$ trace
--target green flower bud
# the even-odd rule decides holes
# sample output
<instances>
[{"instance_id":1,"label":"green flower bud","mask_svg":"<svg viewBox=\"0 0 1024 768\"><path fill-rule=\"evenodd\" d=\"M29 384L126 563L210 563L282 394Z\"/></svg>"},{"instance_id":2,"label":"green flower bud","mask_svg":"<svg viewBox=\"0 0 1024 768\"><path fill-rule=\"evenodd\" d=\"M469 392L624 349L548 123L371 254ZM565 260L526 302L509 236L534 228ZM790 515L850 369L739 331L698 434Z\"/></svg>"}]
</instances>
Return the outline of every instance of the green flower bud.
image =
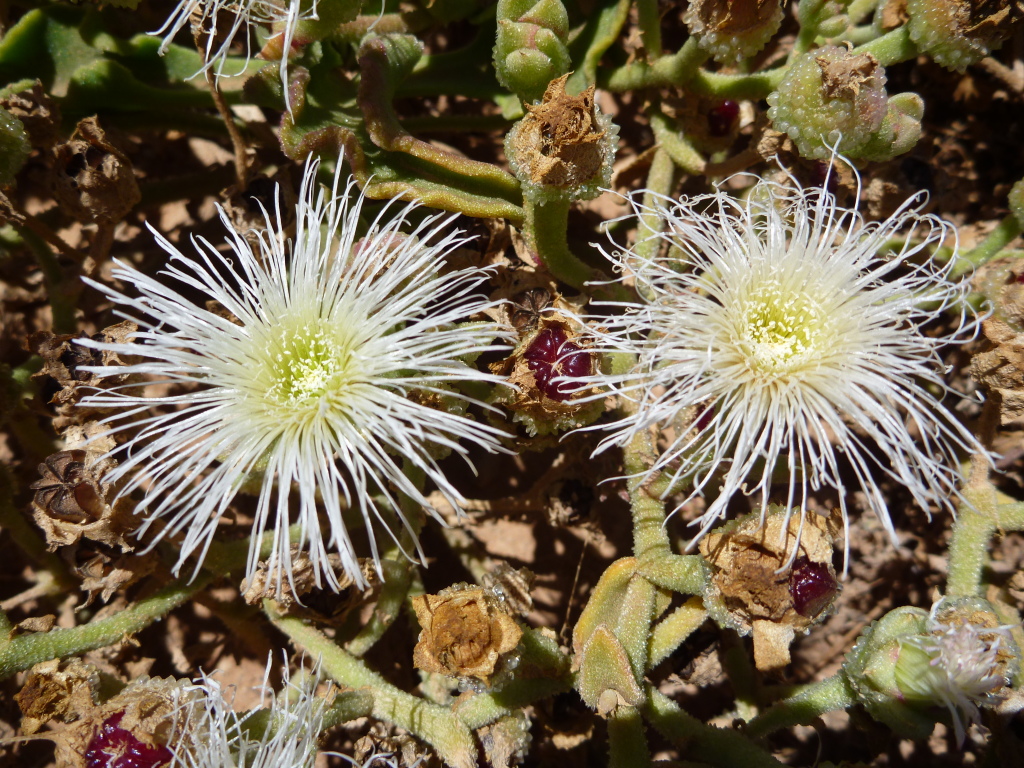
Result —
<instances>
[{"instance_id":1,"label":"green flower bud","mask_svg":"<svg viewBox=\"0 0 1024 768\"><path fill-rule=\"evenodd\" d=\"M888 100L888 109L879 132L857 152L855 156L867 160L882 161L889 160L912 149L920 139L922 134L921 120L924 112L924 101L918 94L909 92L895 95Z\"/></svg>"},{"instance_id":2,"label":"green flower bud","mask_svg":"<svg viewBox=\"0 0 1024 768\"><path fill-rule=\"evenodd\" d=\"M1010 633L1011 626L1003 625L990 604L979 598L947 598L936 603L926 624L924 633L899 639L899 654L893 671L896 685L905 701L927 706L944 705L949 710L958 742L963 742L967 725L980 719L979 705L990 705L998 701L997 692L1006 687L1017 672L1019 651Z\"/></svg>"},{"instance_id":3,"label":"green flower bud","mask_svg":"<svg viewBox=\"0 0 1024 768\"><path fill-rule=\"evenodd\" d=\"M847 658L843 671L858 700L875 719L884 723L901 735L913 738L925 738L931 732L934 722L905 703L897 682L895 670L900 654L901 642L925 631L928 613L917 607L903 607L891 611L868 628Z\"/></svg>"},{"instance_id":4,"label":"green flower bud","mask_svg":"<svg viewBox=\"0 0 1024 768\"><path fill-rule=\"evenodd\" d=\"M569 25L567 12L560 0L499 0L497 8L498 30L493 56L496 75L501 85L516 93L526 104L540 99L549 83L569 71L571 60L566 46Z\"/></svg>"},{"instance_id":5,"label":"green flower bud","mask_svg":"<svg viewBox=\"0 0 1024 768\"><path fill-rule=\"evenodd\" d=\"M744 60L759 52L779 29L784 16L780 0L694 0L682 18L692 35L698 38L699 45L717 61L724 64L733 64Z\"/></svg>"},{"instance_id":6,"label":"green flower bud","mask_svg":"<svg viewBox=\"0 0 1024 768\"><path fill-rule=\"evenodd\" d=\"M906 9L909 16L908 31L915 44L944 67L962 72L970 65L979 61L1001 45L1010 35L1013 18L1009 3L981 3L970 0L907 0Z\"/></svg>"},{"instance_id":7,"label":"green flower bud","mask_svg":"<svg viewBox=\"0 0 1024 768\"><path fill-rule=\"evenodd\" d=\"M7 186L13 182L16 174L27 159L31 151L31 147L28 136L22 123L6 109L0 107L0 187Z\"/></svg>"},{"instance_id":8,"label":"green flower bud","mask_svg":"<svg viewBox=\"0 0 1024 768\"><path fill-rule=\"evenodd\" d=\"M565 91L566 74L549 84L540 104L527 105L527 115L514 125L505 138L505 151L512 170L521 183L524 196L538 203L566 200L592 199L598 195L601 187L609 186L619 131L609 116L602 113L595 102L593 85L577 96L570 96Z\"/></svg>"},{"instance_id":9,"label":"green flower bud","mask_svg":"<svg viewBox=\"0 0 1024 768\"><path fill-rule=\"evenodd\" d=\"M1020 226L1024 229L1024 178L1012 187L1008 197L1009 206L1011 211L1016 218Z\"/></svg>"},{"instance_id":10,"label":"green flower bud","mask_svg":"<svg viewBox=\"0 0 1024 768\"><path fill-rule=\"evenodd\" d=\"M882 126L888 110L885 87L886 79L884 70L871 54L854 54L845 48L826 46L802 55L792 63L778 90L768 96L769 109L768 115L777 129L788 134L804 157L827 160L834 150L845 156L859 156L858 152L869 143Z\"/></svg>"}]
</instances>

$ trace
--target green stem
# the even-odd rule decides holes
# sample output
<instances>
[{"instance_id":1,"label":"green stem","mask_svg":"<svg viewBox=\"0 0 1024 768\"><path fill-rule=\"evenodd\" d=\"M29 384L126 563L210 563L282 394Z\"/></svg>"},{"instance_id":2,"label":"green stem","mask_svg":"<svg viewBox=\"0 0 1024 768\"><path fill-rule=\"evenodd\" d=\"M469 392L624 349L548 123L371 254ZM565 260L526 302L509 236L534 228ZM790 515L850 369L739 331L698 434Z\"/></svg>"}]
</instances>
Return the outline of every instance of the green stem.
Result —
<instances>
[{"instance_id":1,"label":"green stem","mask_svg":"<svg viewBox=\"0 0 1024 768\"><path fill-rule=\"evenodd\" d=\"M347 651L357 658L364 656L384 634L398 616L407 596L412 580L412 564L406 561L385 560L381 562L384 582L371 618L353 639L346 644Z\"/></svg>"},{"instance_id":2,"label":"green stem","mask_svg":"<svg viewBox=\"0 0 1024 768\"><path fill-rule=\"evenodd\" d=\"M997 526L999 530L1004 532L1024 530L1024 503L1020 502L999 504L996 510L997 518Z\"/></svg>"},{"instance_id":3,"label":"green stem","mask_svg":"<svg viewBox=\"0 0 1024 768\"><path fill-rule=\"evenodd\" d=\"M372 713L373 703L373 695L363 690L347 690L339 692L333 704L324 712L323 725L325 730L338 725L368 716Z\"/></svg>"},{"instance_id":4,"label":"green stem","mask_svg":"<svg viewBox=\"0 0 1024 768\"><path fill-rule=\"evenodd\" d=\"M852 50L853 55L867 53L873 55L883 67L888 66L912 59L919 55L919 50L911 39L907 25L904 25Z\"/></svg>"},{"instance_id":5,"label":"green stem","mask_svg":"<svg viewBox=\"0 0 1024 768\"><path fill-rule=\"evenodd\" d=\"M631 706L618 706L608 719L609 759L609 768L648 768L651 764L651 756L642 719L638 710Z\"/></svg>"},{"instance_id":6,"label":"green stem","mask_svg":"<svg viewBox=\"0 0 1024 768\"><path fill-rule=\"evenodd\" d=\"M763 99L777 89L787 71L785 66L765 71L749 74L726 74L698 70L687 84L688 90L698 95L722 99L751 100Z\"/></svg>"},{"instance_id":7,"label":"green stem","mask_svg":"<svg viewBox=\"0 0 1024 768\"><path fill-rule=\"evenodd\" d=\"M964 502L959 505L948 552L947 594L958 596L980 596L983 591L982 575L987 560L989 543L997 528L998 519L993 488L987 484L978 488L969 488L964 490Z\"/></svg>"},{"instance_id":8,"label":"green stem","mask_svg":"<svg viewBox=\"0 0 1024 768\"><path fill-rule=\"evenodd\" d=\"M706 161L687 139L672 126L668 117L659 110L652 110L648 117L656 140L660 146L659 152L663 151L676 165L686 173L692 175L699 175L703 173L706 165ZM661 181L666 174L654 165L659 162L659 158L656 154L651 170L650 176L659 175ZM664 192L660 189L654 190L663 194L668 194L672 183L668 183L669 190ZM649 206L648 195L645 193L644 204ZM669 172L669 181L671 182L671 173ZM642 217L642 223L646 224Z\"/></svg>"},{"instance_id":9,"label":"green stem","mask_svg":"<svg viewBox=\"0 0 1024 768\"><path fill-rule=\"evenodd\" d=\"M676 650L706 621L708 615L701 598L692 597L655 625L650 637L648 666L652 669Z\"/></svg>"},{"instance_id":10,"label":"green stem","mask_svg":"<svg viewBox=\"0 0 1024 768\"><path fill-rule=\"evenodd\" d=\"M569 667L569 660L559 649L557 642L545 636L537 630L530 629L525 632L522 639L522 656L516 677L502 687L500 691L478 694L457 705L454 712L462 722L471 729L476 730L537 701L549 698L572 688L572 677Z\"/></svg>"},{"instance_id":11,"label":"green stem","mask_svg":"<svg viewBox=\"0 0 1024 768\"><path fill-rule=\"evenodd\" d=\"M433 704L403 691L390 684L379 674L366 667L363 662L336 645L322 633L299 619L278 614L270 601L264 601L264 609L271 622L294 642L320 661L323 670L341 685L357 689L367 689L373 696L372 716L405 729L431 744L440 757L452 768L474 768L477 764L477 750L472 734L465 724L446 708Z\"/></svg>"},{"instance_id":12,"label":"green stem","mask_svg":"<svg viewBox=\"0 0 1024 768\"><path fill-rule=\"evenodd\" d=\"M537 257L550 274L562 282L578 290L584 290L586 282L598 277L593 270L573 254L568 244L567 233L568 214L572 204L570 200L557 200L537 203L527 199L523 202L525 215L523 233L527 246Z\"/></svg>"},{"instance_id":13,"label":"green stem","mask_svg":"<svg viewBox=\"0 0 1024 768\"><path fill-rule=\"evenodd\" d=\"M35 256L40 267L50 300L52 315L52 324L54 333L76 333L77 323L75 316L80 285L77 281L72 282L67 280L64 271L50 246L36 233L23 224L14 226Z\"/></svg>"},{"instance_id":14,"label":"green stem","mask_svg":"<svg viewBox=\"0 0 1024 768\"><path fill-rule=\"evenodd\" d=\"M631 0L610 0L594 14L584 30L569 48L574 61L580 62L566 84L567 92L573 94L578 93L597 81L598 66L603 55L618 38L629 15ZM586 45L586 49L580 56L579 49L580 45Z\"/></svg>"},{"instance_id":15,"label":"green stem","mask_svg":"<svg viewBox=\"0 0 1024 768\"><path fill-rule=\"evenodd\" d=\"M649 494L645 478L653 456L653 447L648 430L641 430L632 440L625 450L625 467L633 520L634 553L638 561L654 561L672 554L665 526L665 504L661 499L653 497Z\"/></svg>"},{"instance_id":16,"label":"green stem","mask_svg":"<svg viewBox=\"0 0 1024 768\"><path fill-rule=\"evenodd\" d=\"M636 0L637 18L637 25L640 31L641 37L648 59L652 61L662 56L661 16L657 0Z\"/></svg>"},{"instance_id":17,"label":"green stem","mask_svg":"<svg viewBox=\"0 0 1024 768\"><path fill-rule=\"evenodd\" d=\"M780 768L784 765L766 751L730 729L724 729L706 725L683 710L671 700L649 684L647 688L648 699L643 708L644 715L659 732L674 743L686 744L686 757L724 768Z\"/></svg>"},{"instance_id":18,"label":"green stem","mask_svg":"<svg viewBox=\"0 0 1024 768\"><path fill-rule=\"evenodd\" d=\"M950 276L954 278L975 270L995 257L1021 233L1021 223L1012 213L1002 220L990 234L983 241L968 252L958 255L951 271Z\"/></svg>"},{"instance_id":19,"label":"green stem","mask_svg":"<svg viewBox=\"0 0 1024 768\"><path fill-rule=\"evenodd\" d=\"M695 38L691 37L684 44L677 53L661 57L653 62L636 61L613 70L601 86L612 92L620 92L646 88L657 88L672 85L683 85L696 75L700 66L707 60L709 54L700 48Z\"/></svg>"},{"instance_id":20,"label":"green stem","mask_svg":"<svg viewBox=\"0 0 1024 768\"><path fill-rule=\"evenodd\" d=\"M803 724L808 724L827 712L849 708L855 704L855 696L843 674L839 673L829 678L807 686L785 700L778 703L748 723L745 732L748 737L758 739L781 729Z\"/></svg>"},{"instance_id":21,"label":"green stem","mask_svg":"<svg viewBox=\"0 0 1024 768\"><path fill-rule=\"evenodd\" d=\"M40 662L76 655L114 644L140 631L164 616L207 585L209 577L203 576L189 583L177 582L113 616L76 627L20 636L0 645L0 680Z\"/></svg>"}]
</instances>

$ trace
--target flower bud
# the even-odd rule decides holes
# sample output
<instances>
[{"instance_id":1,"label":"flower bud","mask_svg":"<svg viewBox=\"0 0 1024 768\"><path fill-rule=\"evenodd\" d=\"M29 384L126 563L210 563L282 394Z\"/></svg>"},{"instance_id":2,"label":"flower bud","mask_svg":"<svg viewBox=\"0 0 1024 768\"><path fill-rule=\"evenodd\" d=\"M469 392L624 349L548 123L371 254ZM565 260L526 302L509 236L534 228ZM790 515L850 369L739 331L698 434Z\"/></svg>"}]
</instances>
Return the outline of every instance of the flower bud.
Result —
<instances>
[{"instance_id":1,"label":"flower bud","mask_svg":"<svg viewBox=\"0 0 1024 768\"><path fill-rule=\"evenodd\" d=\"M962 72L970 65L979 61L1001 45L1010 36L1013 13L1009 3L981 3L970 0L906 0L906 10L909 16L908 29L911 38L920 49L928 54L941 66Z\"/></svg>"},{"instance_id":2,"label":"flower bud","mask_svg":"<svg viewBox=\"0 0 1024 768\"><path fill-rule=\"evenodd\" d=\"M1010 626L1002 625L991 604L979 598L945 598L934 605L925 626L925 632L899 639L899 653L894 670L894 680L905 701L927 705L945 705L951 714L958 743L963 743L966 726L980 718L979 706L990 705L998 701L997 693L1008 685L1017 672L1019 651L1010 633Z\"/></svg>"},{"instance_id":3,"label":"flower bud","mask_svg":"<svg viewBox=\"0 0 1024 768\"><path fill-rule=\"evenodd\" d=\"M560 0L499 0L497 8L498 31L493 55L496 75L502 85L517 94L525 104L540 99L549 83L567 72L571 63L566 45L569 26L567 11Z\"/></svg>"},{"instance_id":4,"label":"flower bud","mask_svg":"<svg viewBox=\"0 0 1024 768\"><path fill-rule=\"evenodd\" d=\"M776 129L788 134L804 157L827 160L835 150L846 156L856 156L881 128L888 111L885 88L886 78L884 70L871 54L855 54L844 48L827 46L802 55L792 63L778 90L768 97L769 108L768 115Z\"/></svg>"},{"instance_id":5,"label":"flower bud","mask_svg":"<svg viewBox=\"0 0 1024 768\"><path fill-rule=\"evenodd\" d=\"M924 112L924 101L917 93L906 92L889 97L887 112L879 131L855 155L860 158L875 161L885 161L911 150L920 139L922 134L921 120Z\"/></svg>"},{"instance_id":6,"label":"flower bud","mask_svg":"<svg viewBox=\"0 0 1024 768\"><path fill-rule=\"evenodd\" d=\"M843 667L843 672L857 699L875 719L886 724L899 734L915 738L924 738L931 732L934 722L903 702L903 696L896 681L895 669L900 653L901 642L924 631L928 614L923 609L908 606L895 609L873 624L866 630L849 655Z\"/></svg>"},{"instance_id":7,"label":"flower bud","mask_svg":"<svg viewBox=\"0 0 1024 768\"><path fill-rule=\"evenodd\" d=\"M692 35L698 38L699 46L712 55L716 61L725 64L734 64L752 56L761 50L778 30L785 15L779 0L693 0L682 18Z\"/></svg>"},{"instance_id":8,"label":"flower bud","mask_svg":"<svg viewBox=\"0 0 1024 768\"><path fill-rule=\"evenodd\" d=\"M753 634L755 663L760 670L778 669L790 662L789 646L798 631L802 633L824 617L840 589L832 564L834 525L819 515L808 512L802 524L799 514L787 515L784 508L772 505L763 517L759 511L723 526L700 540L700 552L711 565L712 573L705 601L709 614L721 625L733 628L744 635ZM797 547L797 555L791 567L787 566L793 547Z\"/></svg>"},{"instance_id":9,"label":"flower bud","mask_svg":"<svg viewBox=\"0 0 1024 768\"><path fill-rule=\"evenodd\" d=\"M513 172L522 184L524 196L538 203L568 200L590 199L597 196L601 187L609 186L619 130L609 116L602 114L594 99L595 89L591 86L577 96L571 96L565 92L566 74L549 84L540 104L526 106L527 113L508 133L505 140L505 151Z\"/></svg>"}]
</instances>

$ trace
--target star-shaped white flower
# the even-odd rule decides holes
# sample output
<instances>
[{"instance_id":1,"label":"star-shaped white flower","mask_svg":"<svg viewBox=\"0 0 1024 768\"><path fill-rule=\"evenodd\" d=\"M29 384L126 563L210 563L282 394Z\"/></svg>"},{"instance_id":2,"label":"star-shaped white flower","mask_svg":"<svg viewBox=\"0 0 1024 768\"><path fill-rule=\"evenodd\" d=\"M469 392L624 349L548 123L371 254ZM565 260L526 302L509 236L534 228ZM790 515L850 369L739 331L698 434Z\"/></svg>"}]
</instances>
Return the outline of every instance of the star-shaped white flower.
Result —
<instances>
[{"instance_id":1,"label":"star-shaped white flower","mask_svg":"<svg viewBox=\"0 0 1024 768\"><path fill-rule=\"evenodd\" d=\"M845 520L848 491L860 490L894 539L895 533L877 477L888 474L923 507L951 508L958 497L957 453L984 450L934 393L946 391L941 347L970 335L978 323L962 310L966 286L949 280L949 268L934 261L928 250L947 234L948 224L922 212L923 198L909 200L884 222L865 222L857 210L840 207L833 196L820 188L802 189L793 177L782 183L759 180L739 199L722 190L678 202L667 200L654 211L667 223L657 255L645 258L632 251L607 254L624 278L632 277L643 302L611 304L617 314L599 317L589 331L601 352L627 354L635 363L626 374L600 373L580 386L605 386L623 397L628 413L613 423L589 428L611 430L598 449L627 444L638 432L657 425L669 439L646 476L668 473L676 490L691 482L691 496L708 496L707 508L696 522L701 536L721 519L735 493L761 493L765 505L781 470L788 488L782 501L802 512L809 492L827 486L836 489ZM922 326L940 317L952 318L954 327L925 332Z\"/></svg>"},{"instance_id":2,"label":"star-shaped white flower","mask_svg":"<svg viewBox=\"0 0 1024 768\"><path fill-rule=\"evenodd\" d=\"M136 372L173 388L166 393L109 390L86 397L82 404L119 409L106 420L127 439L111 455L121 463L107 477L111 483L125 479L122 495L144 488L138 508L147 517L140 533L157 523L156 539L181 536L179 568L193 552L203 556L241 485L255 481L259 487L248 568L250 578L258 562L258 541L266 528L275 531L272 570L290 576L289 524L301 526L301 546L335 589L338 581L327 563L328 547L338 551L347 574L359 584L365 583L343 514L351 508L362 515L375 559L379 556L373 532L380 523L397 542L393 522L411 525L398 511L401 494L429 509L424 491L409 477L422 473L457 509L460 496L437 464L437 455L450 451L466 455L465 442L496 452L500 430L464 415L469 398L458 389L460 382L500 383L500 379L466 364L465 358L504 347L497 343L506 333L492 323L469 320L494 304L475 291L489 276L484 268L449 269L445 258L465 240L444 213L425 217L407 234L401 233L414 206L387 205L357 242L363 198L353 194L354 182L316 191L316 161L307 167L298 205L295 238L285 243L280 211L258 235L258 252L220 216L229 230L227 255L199 238L196 257L187 257L154 230L171 261L155 278L118 261L112 277L134 288L133 296L96 281L87 281L115 302L117 314L141 326L132 344L112 344L83 340L82 345L144 358L135 366L90 368L102 377Z\"/></svg>"}]
</instances>

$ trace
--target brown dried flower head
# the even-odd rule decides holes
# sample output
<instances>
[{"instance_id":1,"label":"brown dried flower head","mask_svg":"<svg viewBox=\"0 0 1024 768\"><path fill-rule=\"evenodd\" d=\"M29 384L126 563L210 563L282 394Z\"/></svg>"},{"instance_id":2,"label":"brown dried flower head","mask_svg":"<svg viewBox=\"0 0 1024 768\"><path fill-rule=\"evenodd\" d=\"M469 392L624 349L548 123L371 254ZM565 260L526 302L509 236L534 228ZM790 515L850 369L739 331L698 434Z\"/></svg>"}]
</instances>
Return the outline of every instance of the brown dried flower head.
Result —
<instances>
[{"instance_id":1,"label":"brown dried flower head","mask_svg":"<svg viewBox=\"0 0 1024 768\"><path fill-rule=\"evenodd\" d=\"M524 194L537 202L555 199L588 199L597 196L600 186L608 186L617 137L617 129L608 116L602 114L595 104L595 87L591 86L575 97L566 93L565 86L569 75L564 75L549 84L539 104L526 106L527 115L516 124L506 137L505 148L512 170L523 185Z\"/></svg>"},{"instance_id":2,"label":"brown dried flower head","mask_svg":"<svg viewBox=\"0 0 1024 768\"><path fill-rule=\"evenodd\" d=\"M74 544L84 538L128 551L133 550L126 537L138 527L139 521L130 502L124 498L113 507L105 500L111 497L111 489L103 481L103 475L114 463L108 459L96 463L88 451L73 448L53 454L37 467L41 478L29 486L35 493L32 505L33 517L44 533L51 551L59 547Z\"/></svg>"},{"instance_id":3,"label":"brown dried flower head","mask_svg":"<svg viewBox=\"0 0 1024 768\"><path fill-rule=\"evenodd\" d=\"M100 681L98 670L91 665L73 658L66 661L52 660L35 665L27 676L21 690L14 696L22 714L21 729L27 735L36 733L50 720L69 722L76 720L84 713L91 712L96 705Z\"/></svg>"},{"instance_id":4,"label":"brown dried flower head","mask_svg":"<svg viewBox=\"0 0 1024 768\"><path fill-rule=\"evenodd\" d=\"M331 626L338 626L343 623L352 610L370 601L381 583L372 558L363 558L359 560L365 582L368 586L364 589L357 589L353 580L345 571L337 554L333 552L327 556L328 563L335 572L339 588L324 588L320 569L315 568L307 553L300 551L299 545L292 545L290 572L284 573L269 561L261 561L251 579L243 581L240 588L244 600L251 605L260 605L264 599L273 599L279 612L297 616Z\"/></svg>"},{"instance_id":5,"label":"brown dried flower head","mask_svg":"<svg viewBox=\"0 0 1024 768\"><path fill-rule=\"evenodd\" d=\"M101 377L83 369L88 366L108 366L131 365L135 360L127 359L112 351L88 349L76 343L76 339L87 337L83 334L77 336L40 331L32 334L28 339L27 346L29 350L43 359L43 368L32 377L38 380L52 378L60 388L48 403L56 409L54 428L62 435L70 425L79 425L107 413L98 409L80 407L79 402L88 393L96 388L122 388L141 379L135 374ZM138 329L137 325L129 321L122 321L90 336L93 341L115 344L131 343Z\"/></svg>"},{"instance_id":6,"label":"brown dried flower head","mask_svg":"<svg viewBox=\"0 0 1024 768\"><path fill-rule=\"evenodd\" d=\"M81 221L111 223L119 221L142 199L129 158L108 140L95 117L89 117L80 121L71 140L54 148L54 192L57 199L68 213Z\"/></svg>"},{"instance_id":7,"label":"brown dried flower head","mask_svg":"<svg viewBox=\"0 0 1024 768\"><path fill-rule=\"evenodd\" d=\"M699 38L699 45L707 51L720 63L731 64L750 57L762 49L780 27L784 14L781 3L777 0L692 0L683 18L691 34Z\"/></svg>"},{"instance_id":8,"label":"brown dried flower head","mask_svg":"<svg viewBox=\"0 0 1024 768\"><path fill-rule=\"evenodd\" d=\"M712 574L705 600L709 613L720 623L744 634L753 634L756 666L763 670L777 669L789 663L789 647L797 631L804 632L825 615L838 591L838 583L832 563L832 540L841 526L839 521L808 512L802 526L799 513L787 518L784 508L772 505L763 519L759 511L726 525L702 539L699 545L701 553L712 567ZM797 550L792 566L787 568L795 545Z\"/></svg>"},{"instance_id":9,"label":"brown dried flower head","mask_svg":"<svg viewBox=\"0 0 1024 768\"><path fill-rule=\"evenodd\" d=\"M489 590L463 583L445 589L435 595L422 595L413 599L413 607L422 629L413 656L415 667L427 672L443 674L452 677L476 679L487 685L498 670L503 658L514 651L522 637L522 630L508 612L506 605Z\"/></svg>"}]
</instances>

